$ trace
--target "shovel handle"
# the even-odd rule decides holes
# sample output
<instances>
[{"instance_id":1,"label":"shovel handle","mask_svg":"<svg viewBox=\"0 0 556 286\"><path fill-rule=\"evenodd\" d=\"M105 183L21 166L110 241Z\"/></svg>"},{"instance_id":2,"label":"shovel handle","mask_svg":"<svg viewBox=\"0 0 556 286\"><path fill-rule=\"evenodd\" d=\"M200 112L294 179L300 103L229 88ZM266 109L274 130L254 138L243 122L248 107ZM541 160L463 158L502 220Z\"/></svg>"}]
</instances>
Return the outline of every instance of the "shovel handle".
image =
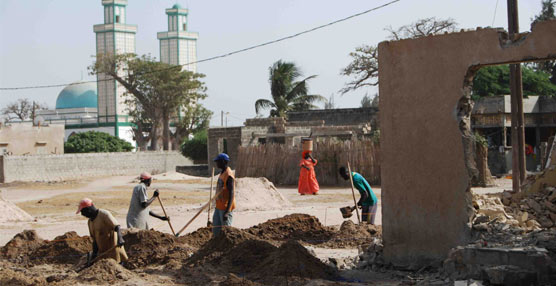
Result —
<instances>
[{"instance_id":1,"label":"shovel handle","mask_svg":"<svg viewBox=\"0 0 556 286\"><path fill-rule=\"evenodd\" d=\"M163 204L160 198L160 196L157 197L162 209L165 216L168 220L167 219L170 228L174 236L175 234L175 232L168 216L166 212Z\"/></svg>"},{"instance_id":2,"label":"shovel handle","mask_svg":"<svg viewBox=\"0 0 556 286\"><path fill-rule=\"evenodd\" d=\"M352 174L349 161L347 162L348 166L349 178L350 178L352 194L355 206L355 208L358 220L358 223L361 223L361 221L358 208L357 207L356 208L357 204L355 196L354 187L353 181Z\"/></svg>"}]
</instances>

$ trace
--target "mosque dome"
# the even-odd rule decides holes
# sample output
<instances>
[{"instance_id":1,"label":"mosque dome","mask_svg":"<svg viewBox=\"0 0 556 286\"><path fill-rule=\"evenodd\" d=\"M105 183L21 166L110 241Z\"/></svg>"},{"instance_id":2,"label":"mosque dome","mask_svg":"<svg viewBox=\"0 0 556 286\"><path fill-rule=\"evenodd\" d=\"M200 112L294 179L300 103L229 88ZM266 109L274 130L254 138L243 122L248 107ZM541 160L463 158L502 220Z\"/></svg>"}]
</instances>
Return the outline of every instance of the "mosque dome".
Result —
<instances>
[{"instance_id":1,"label":"mosque dome","mask_svg":"<svg viewBox=\"0 0 556 286\"><path fill-rule=\"evenodd\" d=\"M83 108L97 108L98 104L97 99L97 86L95 82L77 82L69 85L64 88L59 94L56 101L56 109Z\"/></svg>"},{"instance_id":2,"label":"mosque dome","mask_svg":"<svg viewBox=\"0 0 556 286\"><path fill-rule=\"evenodd\" d=\"M172 7L172 9L182 9L181 5L180 5L176 3L176 5L175 3Z\"/></svg>"}]
</instances>

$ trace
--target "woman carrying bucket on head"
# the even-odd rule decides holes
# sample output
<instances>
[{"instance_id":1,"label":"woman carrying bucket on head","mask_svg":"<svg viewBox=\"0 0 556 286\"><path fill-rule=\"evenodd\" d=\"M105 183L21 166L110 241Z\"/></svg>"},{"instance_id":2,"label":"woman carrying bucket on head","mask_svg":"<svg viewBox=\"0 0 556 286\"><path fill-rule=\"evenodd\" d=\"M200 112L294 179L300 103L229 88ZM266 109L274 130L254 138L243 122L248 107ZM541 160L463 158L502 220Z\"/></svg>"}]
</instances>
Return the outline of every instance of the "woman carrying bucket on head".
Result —
<instances>
[{"instance_id":1,"label":"woman carrying bucket on head","mask_svg":"<svg viewBox=\"0 0 556 286\"><path fill-rule=\"evenodd\" d=\"M305 139L302 142L303 147L302 158L300 162L300 173L298 185L298 192L302 195L309 194L316 195L319 190L319 185L316 178L314 168L318 161L311 156L312 150L312 141Z\"/></svg>"}]
</instances>

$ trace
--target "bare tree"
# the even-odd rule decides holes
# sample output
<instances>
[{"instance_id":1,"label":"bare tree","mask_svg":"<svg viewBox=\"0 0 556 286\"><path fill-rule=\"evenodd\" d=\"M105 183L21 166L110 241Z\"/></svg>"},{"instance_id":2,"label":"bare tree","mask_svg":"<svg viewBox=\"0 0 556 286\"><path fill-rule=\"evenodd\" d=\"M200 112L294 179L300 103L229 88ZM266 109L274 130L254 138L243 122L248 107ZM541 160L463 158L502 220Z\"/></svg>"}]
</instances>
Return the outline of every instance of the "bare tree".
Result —
<instances>
[{"instance_id":1,"label":"bare tree","mask_svg":"<svg viewBox=\"0 0 556 286\"><path fill-rule=\"evenodd\" d=\"M377 46L367 45L363 45L356 48L354 52L351 52L352 62L341 71L341 75L355 78L344 86L340 91L343 94L367 86L376 86L379 84L378 77L378 50ZM437 19L433 17L419 20L409 25L402 26L396 30L389 26L384 29L390 33L387 39L394 40L399 40L409 38L416 38L440 34L446 32L454 32L457 28L457 23L452 19Z\"/></svg>"},{"instance_id":2,"label":"bare tree","mask_svg":"<svg viewBox=\"0 0 556 286\"><path fill-rule=\"evenodd\" d=\"M37 110L43 110L47 109L47 104L40 104L35 102L28 99L19 99L15 102L9 103L6 107L2 109L2 114L6 116L9 121L16 119L23 121L28 120L34 120L35 116Z\"/></svg>"}]
</instances>

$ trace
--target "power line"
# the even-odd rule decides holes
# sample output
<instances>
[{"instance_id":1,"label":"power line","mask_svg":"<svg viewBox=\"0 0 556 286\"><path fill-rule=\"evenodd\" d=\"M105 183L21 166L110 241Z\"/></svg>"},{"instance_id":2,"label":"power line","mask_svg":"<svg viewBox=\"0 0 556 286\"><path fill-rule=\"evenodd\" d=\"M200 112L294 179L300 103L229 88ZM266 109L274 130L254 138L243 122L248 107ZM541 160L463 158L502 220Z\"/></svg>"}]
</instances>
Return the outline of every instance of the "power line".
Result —
<instances>
[{"instance_id":1,"label":"power line","mask_svg":"<svg viewBox=\"0 0 556 286\"><path fill-rule=\"evenodd\" d=\"M328 27L338 23L343 22L362 15L375 11L393 4L402 0L394 0L387 3L341 19L306 30L287 36L270 41L248 47L219 55L196 61L184 64L178 66L185 66L200 63L211 61L218 59L227 57L255 49L287 40ZM0 87L0 91L13 90L36 89L60 87L65 87L65 86L82 84L114 80L111 78L109 79L97 80L93 80L75 83L63 84L42 85L18 87ZM163 71L178 67L173 65L172 67L164 69L147 72L145 74Z\"/></svg>"},{"instance_id":2,"label":"power line","mask_svg":"<svg viewBox=\"0 0 556 286\"><path fill-rule=\"evenodd\" d=\"M495 26L494 25L495 19L496 19L497 9L499 1L500 0L497 0L496 3L493 17L491 27Z\"/></svg>"}]
</instances>

